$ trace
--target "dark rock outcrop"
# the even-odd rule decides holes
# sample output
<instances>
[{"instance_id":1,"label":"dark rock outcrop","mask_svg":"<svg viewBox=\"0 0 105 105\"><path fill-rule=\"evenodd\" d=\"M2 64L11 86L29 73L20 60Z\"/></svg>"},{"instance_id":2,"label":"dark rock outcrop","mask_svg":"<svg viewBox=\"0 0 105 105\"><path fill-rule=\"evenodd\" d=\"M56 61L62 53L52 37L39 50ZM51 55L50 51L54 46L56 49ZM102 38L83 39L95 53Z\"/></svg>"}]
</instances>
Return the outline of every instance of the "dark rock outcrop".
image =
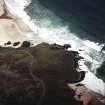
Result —
<instances>
[{"instance_id":1,"label":"dark rock outcrop","mask_svg":"<svg viewBox=\"0 0 105 105\"><path fill-rule=\"evenodd\" d=\"M102 51L100 52L105 51L105 44L101 50Z\"/></svg>"},{"instance_id":2,"label":"dark rock outcrop","mask_svg":"<svg viewBox=\"0 0 105 105\"><path fill-rule=\"evenodd\" d=\"M50 45L46 43L43 43L38 45L34 47L29 47L31 43L27 42L23 42L22 46L16 49L12 48L5 48L1 47L0 50L0 100L0 104L3 105L38 105L36 104L45 105L82 105L82 102L78 101L77 101L73 98L74 94L74 92L68 88L67 83L72 82L76 82L80 81L82 72L77 72L76 69L79 66L74 64L78 63L78 59L77 61L76 60L79 56L79 54L75 52L66 50L59 45L58 47L54 48L55 45Z\"/></svg>"},{"instance_id":3,"label":"dark rock outcrop","mask_svg":"<svg viewBox=\"0 0 105 105\"><path fill-rule=\"evenodd\" d=\"M65 44L62 46L66 49L71 48L71 45L69 44Z\"/></svg>"},{"instance_id":4,"label":"dark rock outcrop","mask_svg":"<svg viewBox=\"0 0 105 105\"><path fill-rule=\"evenodd\" d=\"M24 41L21 46L21 47L25 48L26 47L30 47L31 45L32 44L28 41Z\"/></svg>"},{"instance_id":5,"label":"dark rock outcrop","mask_svg":"<svg viewBox=\"0 0 105 105\"><path fill-rule=\"evenodd\" d=\"M97 69L97 76L100 78L104 80L105 83L105 60L102 65Z\"/></svg>"},{"instance_id":6,"label":"dark rock outcrop","mask_svg":"<svg viewBox=\"0 0 105 105\"><path fill-rule=\"evenodd\" d=\"M15 42L14 41L13 46L17 46L21 43L19 42Z\"/></svg>"},{"instance_id":7,"label":"dark rock outcrop","mask_svg":"<svg viewBox=\"0 0 105 105\"><path fill-rule=\"evenodd\" d=\"M6 42L8 43L4 43L5 47L7 45L11 45L11 41Z\"/></svg>"}]
</instances>

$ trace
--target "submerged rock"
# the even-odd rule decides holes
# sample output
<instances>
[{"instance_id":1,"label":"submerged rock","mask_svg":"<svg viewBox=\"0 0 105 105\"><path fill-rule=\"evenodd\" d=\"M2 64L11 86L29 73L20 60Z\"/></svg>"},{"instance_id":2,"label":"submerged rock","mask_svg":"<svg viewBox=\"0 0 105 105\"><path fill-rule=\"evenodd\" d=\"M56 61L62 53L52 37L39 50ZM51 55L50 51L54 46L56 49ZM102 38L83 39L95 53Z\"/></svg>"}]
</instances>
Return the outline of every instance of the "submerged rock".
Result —
<instances>
[{"instance_id":1,"label":"submerged rock","mask_svg":"<svg viewBox=\"0 0 105 105\"><path fill-rule=\"evenodd\" d=\"M64 49L64 47L55 43L51 45L50 48L53 49Z\"/></svg>"},{"instance_id":2,"label":"submerged rock","mask_svg":"<svg viewBox=\"0 0 105 105\"><path fill-rule=\"evenodd\" d=\"M100 52L105 51L105 44L101 50L102 51Z\"/></svg>"},{"instance_id":3,"label":"submerged rock","mask_svg":"<svg viewBox=\"0 0 105 105\"><path fill-rule=\"evenodd\" d=\"M34 47L30 47L30 42L25 41L21 46L21 47L16 49L12 48L0 48L0 97L0 101L1 105L38 105L36 104L45 105L82 105L82 102L78 101L76 101L74 97L74 93L67 85L67 83L71 83L80 81L83 74L82 72L77 72L76 70L79 66L74 64L78 64L78 60L75 60L79 57L78 53L72 51L68 51L63 48L58 48L59 49L54 48L55 46L56 45L50 45L46 43L42 43ZM58 46L57 44L58 47L62 47L63 46Z\"/></svg>"},{"instance_id":4,"label":"submerged rock","mask_svg":"<svg viewBox=\"0 0 105 105\"><path fill-rule=\"evenodd\" d=\"M66 49L71 48L71 45L69 44L65 44L62 46Z\"/></svg>"},{"instance_id":5,"label":"submerged rock","mask_svg":"<svg viewBox=\"0 0 105 105\"><path fill-rule=\"evenodd\" d=\"M105 83L105 61L104 61L101 66L97 69L97 76L102 79L103 79Z\"/></svg>"}]
</instances>

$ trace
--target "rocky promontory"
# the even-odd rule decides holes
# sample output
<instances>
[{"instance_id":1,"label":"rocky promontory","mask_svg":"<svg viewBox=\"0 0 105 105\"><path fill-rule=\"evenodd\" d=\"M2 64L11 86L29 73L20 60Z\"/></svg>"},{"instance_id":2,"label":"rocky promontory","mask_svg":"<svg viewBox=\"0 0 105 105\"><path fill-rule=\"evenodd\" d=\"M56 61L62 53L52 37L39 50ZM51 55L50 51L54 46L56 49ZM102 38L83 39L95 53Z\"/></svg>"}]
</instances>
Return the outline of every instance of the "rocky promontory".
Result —
<instances>
[{"instance_id":1,"label":"rocky promontory","mask_svg":"<svg viewBox=\"0 0 105 105\"><path fill-rule=\"evenodd\" d=\"M78 64L76 67L75 65L78 61L79 54L72 51L68 51L62 46L54 44L50 45L46 43L42 43L34 47L24 46L27 45L26 42L22 42L24 43L18 48L17 49L10 47L5 48L3 47L0 48L0 99L0 103L3 105L36 105L40 103L42 105L72 105L81 105L81 102L75 100L73 97L74 92L69 88L68 89L67 83L72 83L80 81L81 79L82 72L77 72L76 69L78 68Z\"/></svg>"},{"instance_id":2,"label":"rocky promontory","mask_svg":"<svg viewBox=\"0 0 105 105\"><path fill-rule=\"evenodd\" d=\"M75 51L67 51L67 49L73 47L69 44L66 44L62 46L55 43L55 44L49 44L45 43L37 44L44 41L43 40L45 39L41 39L41 38L34 32L39 31L35 28L34 29L37 31L32 31L30 25L25 23L24 18L21 18L13 14L8 7L4 1L5 0L0 0L0 54L0 105L104 105L104 101L105 97L102 96L88 89L83 85L77 84L78 82L82 81L85 77L85 73L84 71L78 72L77 69L79 68L78 61L83 58L79 56L79 53ZM29 40L33 40L34 38L34 43L32 44ZM50 42L52 43L52 39L49 41L45 41L46 42ZM33 45L38 44L37 47ZM4 47L1 46L6 46ZM99 97L96 96L98 95Z\"/></svg>"},{"instance_id":3,"label":"rocky promontory","mask_svg":"<svg viewBox=\"0 0 105 105\"><path fill-rule=\"evenodd\" d=\"M80 57L78 52L72 51L67 51L65 47L60 45L54 44L41 43L36 46L30 47L31 43L27 41L24 41L21 45L21 46L17 48L7 47L0 47L0 101L1 105L86 105L90 105L89 102L91 102L93 98L90 99L91 94L87 91L85 95L86 96L81 96L80 92L84 93L84 89L80 87L82 85L76 85L76 90L73 88L73 84L68 86L69 83L77 83L83 80L85 76L85 72L81 71L82 72L77 72L78 67L78 61L83 58ZM92 105L101 105L101 101L99 101L99 104L91 104ZM88 97L85 100L87 104L85 104L84 103L84 97ZM78 99L74 96L79 96L83 98ZM93 93L96 94L97 96L97 93Z\"/></svg>"}]
</instances>

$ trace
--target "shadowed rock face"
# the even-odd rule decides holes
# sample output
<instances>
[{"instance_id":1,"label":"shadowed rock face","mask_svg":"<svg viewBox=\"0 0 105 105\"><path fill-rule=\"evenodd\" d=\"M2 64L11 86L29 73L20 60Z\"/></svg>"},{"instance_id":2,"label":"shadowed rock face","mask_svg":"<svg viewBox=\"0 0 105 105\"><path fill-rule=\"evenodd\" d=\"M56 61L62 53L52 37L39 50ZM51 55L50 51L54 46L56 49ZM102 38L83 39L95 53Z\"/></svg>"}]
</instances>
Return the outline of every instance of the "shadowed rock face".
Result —
<instances>
[{"instance_id":1,"label":"shadowed rock face","mask_svg":"<svg viewBox=\"0 0 105 105\"><path fill-rule=\"evenodd\" d=\"M63 48L57 48L57 44L56 46L47 44L45 42L34 47L21 47L16 49L12 48L5 48L1 47L0 50L0 100L0 104L3 105L36 105L40 103L42 105L83 105L78 101L76 101L73 97L73 91L68 88L67 85L68 82L75 82L79 81L81 76L81 71L79 74L76 70L77 67L78 69L78 64L76 67L75 64L77 64L79 55L75 53L77 52L68 51ZM55 49L53 48L56 47Z\"/></svg>"},{"instance_id":2,"label":"shadowed rock face","mask_svg":"<svg viewBox=\"0 0 105 105\"><path fill-rule=\"evenodd\" d=\"M102 65L100 65L102 66L97 69L97 76L102 79L103 79L104 83L105 81L105 60Z\"/></svg>"},{"instance_id":3,"label":"shadowed rock face","mask_svg":"<svg viewBox=\"0 0 105 105\"><path fill-rule=\"evenodd\" d=\"M14 46L18 46L20 43L21 42L16 42L12 45Z\"/></svg>"},{"instance_id":4,"label":"shadowed rock face","mask_svg":"<svg viewBox=\"0 0 105 105\"><path fill-rule=\"evenodd\" d=\"M24 41L21 46L22 47L26 48L24 47L30 47L31 45L32 44L28 41Z\"/></svg>"}]
</instances>

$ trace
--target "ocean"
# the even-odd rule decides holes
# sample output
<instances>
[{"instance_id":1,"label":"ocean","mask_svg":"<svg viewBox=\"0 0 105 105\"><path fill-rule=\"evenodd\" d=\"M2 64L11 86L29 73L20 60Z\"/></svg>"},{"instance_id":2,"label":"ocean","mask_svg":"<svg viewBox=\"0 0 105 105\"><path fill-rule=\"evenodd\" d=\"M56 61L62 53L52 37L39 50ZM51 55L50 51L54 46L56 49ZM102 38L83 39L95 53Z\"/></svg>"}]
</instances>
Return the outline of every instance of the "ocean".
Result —
<instances>
[{"instance_id":1,"label":"ocean","mask_svg":"<svg viewBox=\"0 0 105 105\"><path fill-rule=\"evenodd\" d=\"M54 1L48 0L39 0L41 4L45 6L53 11L59 16L66 21L67 21L71 24L72 24L70 28L73 33L77 33L79 37L86 39L93 40L91 41L97 40L95 41L105 42L105 27L104 29L105 25L105 0L78 0L80 1L76 0L52 0ZM36 0L32 0L33 4L35 1Z\"/></svg>"},{"instance_id":2,"label":"ocean","mask_svg":"<svg viewBox=\"0 0 105 105\"><path fill-rule=\"evenodd\" d=\"M105 37L105 28L104 30L105 19L104 21L105 16L104 11L105 13L105 1L103 0L99 1L99 0L96 1L92 0L53 0L11 0L5 0L5 2L10 12L15 15L21 17L26 24L33 30L35 34L33 35L38 35L42 40L42 41L50 43L57 43L63 45L61 44L67 43L71 44L72 48L68 50L74 50L79 52L80 56L84 56L84 60L79 61L80 69L84 71L88 71L85 78L82 82L84 84L90 89L102 94L105 95L105 84L101 78L100 79L96 76L97 72L97 68L101 66L105 59L105 52L101 50L104 45ZM37 39L32 39L35 40Z\"/></svg>"}]
</instances>

